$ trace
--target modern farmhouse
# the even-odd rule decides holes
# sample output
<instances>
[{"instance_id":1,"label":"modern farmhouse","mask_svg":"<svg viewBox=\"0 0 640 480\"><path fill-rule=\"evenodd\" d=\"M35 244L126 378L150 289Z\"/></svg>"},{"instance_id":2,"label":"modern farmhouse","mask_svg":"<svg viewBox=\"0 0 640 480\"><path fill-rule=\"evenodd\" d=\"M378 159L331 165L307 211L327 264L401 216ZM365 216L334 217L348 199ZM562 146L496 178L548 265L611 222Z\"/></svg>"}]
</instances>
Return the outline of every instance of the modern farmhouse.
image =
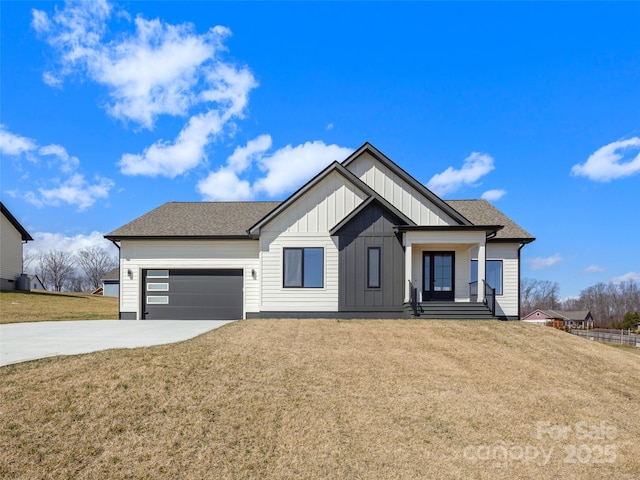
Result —
<instances>
[{"instance_id":1,"label":"modern farmhouse","mask_svg":"<svg viewBox=\"0 0 640 480\"><path fill-rule=\"evenodd\" d=\"M120 319L231 319L289 317L386 318L415 317L428 318L519 318L520 251L533 237L485 200L444 201L367 142L341 163L332 163L283 202L169 202L104 236L120 248Z\"/></svg>"}]
</instances>

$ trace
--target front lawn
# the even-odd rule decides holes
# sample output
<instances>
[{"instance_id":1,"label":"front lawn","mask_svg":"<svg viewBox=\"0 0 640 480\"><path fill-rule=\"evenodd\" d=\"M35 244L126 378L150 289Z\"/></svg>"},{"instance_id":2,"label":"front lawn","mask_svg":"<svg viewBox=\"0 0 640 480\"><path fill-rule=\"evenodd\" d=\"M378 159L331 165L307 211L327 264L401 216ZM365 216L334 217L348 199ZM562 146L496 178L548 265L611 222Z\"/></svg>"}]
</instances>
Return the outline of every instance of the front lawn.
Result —
<instances>
[{"instance_id":1,"label":"front lawn","mask_svg":"<svg viewBox=\"0 0 640 480\"><path fill-rule=\"evenodd\" d=\"M131 350L115 350L79 356L48 359L3 367L0 388L0 478L155 479L600 479L640 479L640 457L636 446L640 433L640 357L552 329L512 322L273 320L235 322L185 343Z\"/></svg>"},{"instance_id":2,"label":"front lawn","mask_svg":"<svg viewBox=\"0 0 640 480\"><path fill-rule=\"evenodd\" d=\"M37 292L1 291L0 296L0 324L23 322L61 320L81 320L118 319L118 298L76 293Z\"/></svg>"}]
</instances>

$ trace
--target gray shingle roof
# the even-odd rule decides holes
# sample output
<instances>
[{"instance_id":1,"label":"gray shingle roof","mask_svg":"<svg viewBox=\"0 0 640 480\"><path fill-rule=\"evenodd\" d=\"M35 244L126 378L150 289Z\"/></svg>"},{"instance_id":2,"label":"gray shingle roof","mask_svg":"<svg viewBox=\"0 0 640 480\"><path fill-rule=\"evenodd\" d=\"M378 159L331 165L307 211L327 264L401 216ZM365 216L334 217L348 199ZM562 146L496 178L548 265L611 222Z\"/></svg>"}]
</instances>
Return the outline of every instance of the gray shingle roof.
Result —
<instances>
[{"instance_id":1,"label":"gray shingle roof","mask_svg":"<svg viewBox=\"0 0 640 480\"><path fill-rule=\"evenodd\" d=\"M104 236L114 240L125 237L239 237L243 236L248 237L247 230L281 203L279 202L168 202Z\"/></svg>"},{"instance_id":2,"label":"gray shingle roof","mask_svg":"<svg viewBox=\"0 0 640 480\"><path fill-rule=\"evenodd\" d=\"M448 200L445 202L455 209L475 225L502 225L505 227L500 230L494 238L499 240L514 239L534 241L534 237L486 200Z\"/></svg>"},{"instance_id":3,"label":"gray shingle roof","mask_svg":"<svg viewBox=\"0 0 640 480\"><path fill-rule=\"evenodd\" d=\"M278 206L281 202L168 202L106 235L107 238L116 240L122 238L145 237L248 237L247 230ZM475 225L505 225L497 234L496 239L534 240L532 236L488 202L484 200L451 200L446 202Z\"/></svg>"}]
</instances>

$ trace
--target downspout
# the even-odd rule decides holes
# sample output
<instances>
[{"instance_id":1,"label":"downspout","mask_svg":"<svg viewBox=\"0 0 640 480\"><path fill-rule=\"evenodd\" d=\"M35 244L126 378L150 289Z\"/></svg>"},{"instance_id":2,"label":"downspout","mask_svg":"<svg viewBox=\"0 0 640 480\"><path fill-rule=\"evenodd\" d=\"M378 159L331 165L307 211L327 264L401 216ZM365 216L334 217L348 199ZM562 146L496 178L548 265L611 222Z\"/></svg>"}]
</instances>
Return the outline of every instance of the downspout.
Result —
<instances>
[{"instance_id":1,"label":"downspout","mask_svg":"<svg viewBox=\"0 0 640 480\"><path fill-rule=\"evenodd\" d=\"M518 320L522 319L521 312L521 249L527 244L525 243L521 243L519 247L517 252L518 266L518 310L517 308L518 316Z\"/></svg>"}]
</instances>

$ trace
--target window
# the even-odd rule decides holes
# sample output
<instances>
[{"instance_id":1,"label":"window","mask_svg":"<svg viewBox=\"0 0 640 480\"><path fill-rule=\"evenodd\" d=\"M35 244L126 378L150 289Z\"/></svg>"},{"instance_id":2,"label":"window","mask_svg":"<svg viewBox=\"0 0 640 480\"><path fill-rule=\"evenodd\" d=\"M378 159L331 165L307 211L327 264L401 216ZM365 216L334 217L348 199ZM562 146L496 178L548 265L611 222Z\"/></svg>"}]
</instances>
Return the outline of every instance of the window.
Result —
<instances>
[{"instance_id":1,"label":"window","mask_svg":"<svg viewBox=\"0 0 640 480\"><path fill-rule=\"evenodd\" d=\"M168 304L169 302L168 296L147 296L147 304Z\"/></svg>"},{"instance_id":2,"label":"window","mask_svg":"<svg viewBox=\"0 0 640 480\"><path fill-rule=\"evenodd\" d=\"M169 271L167 270L148 270L147 273L147 278L168 278L169 276Z\"/></svg>"},{"instance_id":3,"label":"window","mask_svg":"<svg viewBox=\"0 0 640 480\"><path fill-rule=\"evenodd\" d=\"M488 285L495 289L497 295L503 295L503 264L502 260L486 260L486 281ZM471 265L471 281L475 283L478 279L478 260L472 260Z\"/></svg>"},{"instance_id":4,"label":"window","mask_svg":"<svg viewBox=\"0 0 640 480\"><path fill-rule=\"evenodd\" d=\"M381 247L367 247L367 288L381 288Z\"/></svg>"},{"instance_id":5,"label":"window","mask_svg":"<svg viewBox=\"0 0 640 480\"><path fill-rule=\"evenodd\" d=\"M283 286L286 288L323 288L323 248L284 248L283 259Z\"/></svg>"},{"instance_id":6,"label":"window","mask_svg":"<svg viewBox=\"0 0 640 480\"><path fill-rule=\"evenodd\" d=\"M169 291L169 284L167 283L148 283L147 286L147 291Z\"/></svg>"}]
</instances>

